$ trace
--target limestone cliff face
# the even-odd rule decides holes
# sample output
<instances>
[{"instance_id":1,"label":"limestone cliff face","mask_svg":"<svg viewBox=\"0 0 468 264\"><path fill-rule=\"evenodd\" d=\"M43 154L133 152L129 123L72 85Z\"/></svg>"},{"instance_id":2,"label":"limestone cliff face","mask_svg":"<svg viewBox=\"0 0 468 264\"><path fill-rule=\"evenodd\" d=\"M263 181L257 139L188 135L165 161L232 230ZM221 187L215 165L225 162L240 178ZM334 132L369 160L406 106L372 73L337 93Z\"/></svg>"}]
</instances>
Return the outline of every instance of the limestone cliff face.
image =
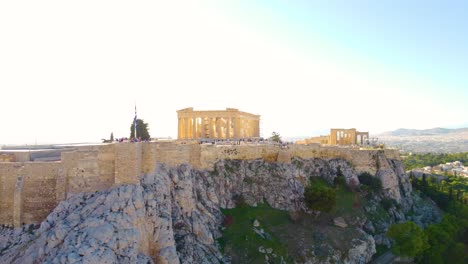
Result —
<instances>
[{"instance_id":1,"label":"limestone cliff face","mask_svg":"<svg viewBox=\"0 0 468 264\"><path fill-rule=\"evenodd\" d=\"M409 179L410 178L406 175L402 160L390 159L386 157L383 151L381 152L377 152L373 158L374 162L373 164L369 164L370 171L375 171L375 176L381 180L384 193L386 197L394 199L400 204L406 212L413 204L411 196L412 188Z\"/></svg>"},{"instance_id":2,"label":"limestone cliff face","mask_svg":"<svg viewBox=\"0 0 468 264\"><path fill-rule=\"evenodd\" d=\"M0 241L0 263L154 263L220 263L225 262L215 241L219 237L222 218L220 208L235 208L236 197L242 196L248 204L253 205L264 201L274 208L286 210L298 210L305 209L303 198L304 188L310 177L322 177L331 182L340 171L348 181L358 181L356 173L349 163L341 159L324 160L320 159L305 160L294 158L291 163L268 163L262 160L226 160L216 162L213 171L200 171L191 169L188 165L169 167L159 164L154 173L143 176L138 184L124 185L100 192L78 194L62 202L47 218L36 231L25 230L15 231L17 235L8 237L9 231L3 231L7 238ZM378 157L380 166L377 170L377 176L381 178L391 177L384 185L389 196L396 197L403 203L410 203L404 199L411 190L407 185L401 162ZM356 242L347 252L341 252L345 257L346 263L367 262L375 252L375 241L371 238Z\"/></svg>"}]
</instances>

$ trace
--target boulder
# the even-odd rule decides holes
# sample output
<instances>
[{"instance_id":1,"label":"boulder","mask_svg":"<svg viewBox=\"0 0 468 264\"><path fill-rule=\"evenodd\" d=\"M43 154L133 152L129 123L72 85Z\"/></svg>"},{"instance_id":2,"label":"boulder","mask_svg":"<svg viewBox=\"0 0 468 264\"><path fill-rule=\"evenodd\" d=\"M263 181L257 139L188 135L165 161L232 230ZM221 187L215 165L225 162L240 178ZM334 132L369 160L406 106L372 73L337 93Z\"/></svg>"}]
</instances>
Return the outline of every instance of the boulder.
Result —
<instances>
[{"instance_id":1,"label":"boulder","mask_svg":"<svg viewBox=\"0 0 468 264\"><path fill-rule=\"evenodd\" d=\"M348 226L343 218L344 217L337 217L333 219L334 225L342 228L346 228Z\"/></svg>"},{"instance_id":2,"label":"boulder","mask_svg":"<svg viewBox=\"0 0 468 264\"><path fill-rule=\"evenodd\" d=\"M258 220L256 218L253 223L254 228L255 227L259 227L260 224Z\"/></svg>"}]
</instances>

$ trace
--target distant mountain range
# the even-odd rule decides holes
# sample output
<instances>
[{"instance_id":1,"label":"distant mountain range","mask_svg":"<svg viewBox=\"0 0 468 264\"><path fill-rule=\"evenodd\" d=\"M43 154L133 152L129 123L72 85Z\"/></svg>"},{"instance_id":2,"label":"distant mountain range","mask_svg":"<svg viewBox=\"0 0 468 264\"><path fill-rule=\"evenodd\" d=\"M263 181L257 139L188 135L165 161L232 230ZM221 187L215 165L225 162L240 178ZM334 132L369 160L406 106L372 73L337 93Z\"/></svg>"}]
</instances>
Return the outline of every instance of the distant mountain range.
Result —
<instances>
[{"instance_id":1,"label":"distant mountain range","mask_svg":"<svg viewBox=\"0 0 468 264\"><path fill-rule=\"evenodd\" d=\"M403 128L371 136L379 138L379 142L385 143L388 146L397 147L405 152L430 152L443 153L464 152L468 152L468 128L461 128L453 129L443 128L421 129L423 130L415 129L405 129Z\"/></svg>"},{"instance_id":2,"label":"distant mountain range","mask_svg":"<svg viewBox=\"0 0 468 264\"><path fill-rule=\"evenodd\" d=\"M468 133L468 128L461 128L455 129L441 128L437 127L439 128L423 129L422 130L416 129L408 129L402 128L392 131L385 132L378 135L376 136L428 136L441 135L445 135L453 133Z\"/></svg>"}]
</instances>

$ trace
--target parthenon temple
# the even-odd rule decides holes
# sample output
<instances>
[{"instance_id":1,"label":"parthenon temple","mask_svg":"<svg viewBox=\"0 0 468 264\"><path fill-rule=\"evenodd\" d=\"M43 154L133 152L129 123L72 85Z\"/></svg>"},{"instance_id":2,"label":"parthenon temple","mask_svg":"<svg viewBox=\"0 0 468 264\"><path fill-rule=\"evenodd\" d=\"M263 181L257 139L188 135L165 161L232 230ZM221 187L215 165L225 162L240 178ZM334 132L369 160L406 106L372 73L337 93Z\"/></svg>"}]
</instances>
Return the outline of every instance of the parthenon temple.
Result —
<instances>
[{"instance_id":1,"label":"parthenon temple","mask_svg":"<svg viewBox=\"0 0 468 264\"><path fill-rule=\"evenodd\" d=\"M354 128L349 129L330 129L330 135L309 138L301 141L295 142L299 144L304 144L317 143L331 145L369 145L369 132L359 132Z\"/></svg>"},{"instance_id":2,"label":"parthenon temple","mask_svg":"<svg viewBox=\"0 0 468 264\"><path fill-rule=\"evenodd\" d=\"M260 115L257 115L240 111L234 108L226 108L226 110L193 111L193 108L186 108L177 111L178 117L178 139L234 139L259 137L260 133L260 128L259 124L260 120Z\"/></svg>"}]
</instances>

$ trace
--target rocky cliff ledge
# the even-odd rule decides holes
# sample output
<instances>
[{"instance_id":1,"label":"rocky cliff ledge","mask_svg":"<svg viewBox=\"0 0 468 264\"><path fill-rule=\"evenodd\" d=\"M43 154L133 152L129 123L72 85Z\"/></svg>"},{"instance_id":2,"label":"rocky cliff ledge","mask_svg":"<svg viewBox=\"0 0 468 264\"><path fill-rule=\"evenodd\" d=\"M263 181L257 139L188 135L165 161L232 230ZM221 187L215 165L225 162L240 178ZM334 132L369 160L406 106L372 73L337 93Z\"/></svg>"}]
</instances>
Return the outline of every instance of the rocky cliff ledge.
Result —
<instances>
[{"instance_id":1,"label":"rocky cliff ledge","mask_svg":"<svg viewBox=\"0 0 468 264\"><path fill-rule=\"evenodd\" d=\"M340 159L325 160L321 159L304 160L293 158L291 163L269 163L262 160L226 160L217 162L212 171L201 171L195 170L186 165L171 168L159 163L154 173L141 177L139 184L124 185L100 192L78 194L62 202L58 206L40 225L38 229L27 227L15 230L0 228L0 263L7 263L221 263L228 262L229 258L222 255L216 241L221 235L220 230L223 218L220 208L235 208L236 197L242 196L247 204L254 205L264 201L274 208L293 211L306 210L303 199L304 187L310 177L321 177L330 182L340 173L349 181L358 181L356 173L351 165L347 161ZM377 176L383 180L386 195L397 198L404 207L411 207L411 188L405 175L401 162L379 157ZM340 253L346 263L367 263L375 252L374 239L362 231L368 239L354 243L356 246Z\"/></svg>"}]
</instances>

